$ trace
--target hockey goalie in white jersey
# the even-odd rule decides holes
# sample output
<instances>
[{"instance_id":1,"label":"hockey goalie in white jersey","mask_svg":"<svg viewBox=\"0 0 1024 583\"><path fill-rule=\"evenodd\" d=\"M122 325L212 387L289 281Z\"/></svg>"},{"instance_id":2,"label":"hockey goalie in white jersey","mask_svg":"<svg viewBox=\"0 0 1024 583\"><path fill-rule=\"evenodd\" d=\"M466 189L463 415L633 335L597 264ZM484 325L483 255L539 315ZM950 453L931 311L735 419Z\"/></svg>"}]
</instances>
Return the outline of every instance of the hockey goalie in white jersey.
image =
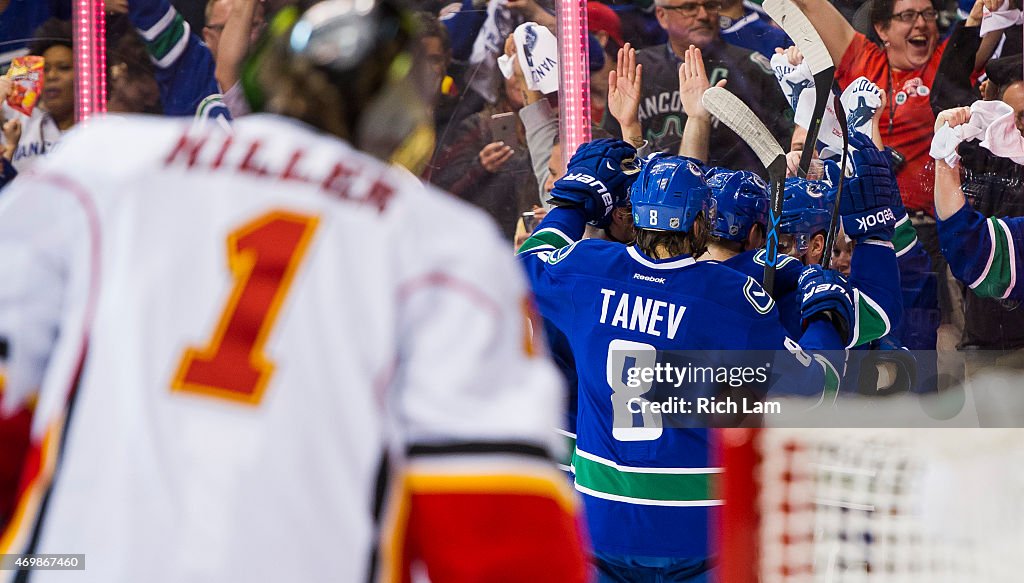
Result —
<instances>
[{"instance_id":1,"label":"hockey goalie in white jersey","mask_svg":"<svg viewBox=\"0 0 1024 583\"><path fill-rule=\"evenodd\" d=\"M410 19L390 2L329 1L281 14L245 74L256 103L327 131L323 133L280 115L254 115L237 122L232 132L156 119L100 120L75 133L31 176L20 177L0 199L0 335L10 346L2 408L7 413L38 397L17 507L0 541L0 553L85 553L85 572L33 571L29 581L175 582L194 581L405 581L420 564L433 581L584 581L586 572L573 497L552 461L563 400L559 375L530 335L528 291L506 245L484 215L333 137L333 133L368 150L379 99L408 77ZM439 233L428 217L444 216L452 228Z\"/></svg>"}]
</instances>

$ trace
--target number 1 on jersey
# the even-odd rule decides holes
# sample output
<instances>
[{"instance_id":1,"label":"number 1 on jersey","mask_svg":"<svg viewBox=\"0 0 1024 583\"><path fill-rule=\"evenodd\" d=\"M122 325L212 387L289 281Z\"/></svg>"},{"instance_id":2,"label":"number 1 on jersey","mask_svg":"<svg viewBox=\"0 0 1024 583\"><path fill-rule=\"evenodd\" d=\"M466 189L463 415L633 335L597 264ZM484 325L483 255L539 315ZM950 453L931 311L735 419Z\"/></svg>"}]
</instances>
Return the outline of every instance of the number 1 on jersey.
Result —
<instances>
[{"instance_id":1,"label":"number 1 on jersey","mask_svg":"<svg viewBox=\"0 0 1024 583\"><path fill-rule=\"evenodd\" d=\"M203 347L191 346L185 350L172 383L172 390L196 393L257 405L275 366L264 353L264 345L273 327L283 301L287 295L294 275L303 258L318 223L317 217L284 211L271 211L230 232L227 242L228 264L233 277L233 288L210 341Z\"/></svg>"}]
</instances>

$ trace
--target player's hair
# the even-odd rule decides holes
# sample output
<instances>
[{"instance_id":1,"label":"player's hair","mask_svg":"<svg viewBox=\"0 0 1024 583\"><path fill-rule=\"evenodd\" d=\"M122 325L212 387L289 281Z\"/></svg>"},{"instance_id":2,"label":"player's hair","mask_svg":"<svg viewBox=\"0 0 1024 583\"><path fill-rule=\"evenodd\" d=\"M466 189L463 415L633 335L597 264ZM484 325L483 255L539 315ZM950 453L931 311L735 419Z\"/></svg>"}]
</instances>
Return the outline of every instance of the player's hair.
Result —
<instances>
[{"instance_id":1,"label":"player's hair","mask_svg":"<svg viewBox=\"0 0 1024 583\"><path fill-rule=\"evenodd\" d=\"M63 21L55 18L51 18L40 25L33 33L33 38L28 45L28 51L30 55L40 56L53 46L64 46L69 48L73 48L73 30L70 21Z\"/></svg>"},{"instance_id":2,"label":"player's hair","mask_svg":"<svg viewBox=\"0 0 1024 583\"><path fill-rule=\"evenodd\" d=\"M273 45L267 49L260 73L268 81L263 84L268 109L303 122L349 141L353 139L352 113L325 71L306 59L299 59L290 54L283 43ZM268 82L273 77L277 82Z\"/></svg>"},{"instance_id":3,"label":"player's hair","mask_svg":"<svg viewBox=\"0 0 1024 583\"><path fill-rule=\"evenodd\" d=\"M331 66L317 63L309 53L296 53L291 46L289 16L287 9L277 14L268 27L269 32L252 53L243 68L242 82L248 99L255 110L266 110L300 120L312 126L333 134L365 150L359 139L361 118L387 90L392 89L388 82L399 76L396 72L411 61L407 53L408 45L415 23L400 7L405 5L398 0L382 0L377 5L387 18L400 22L393 37L381 41L357 63L344 70L335 70ZM297 4L300 12L318 4L311 0L305 0Z\"/></svg>"},{"instance_id":4,"label":"player's hair","mask_svg":"<svg viewBox=\"0 0 1024 583\"><path fill-rule=\"evenodd\" d=\"M646 256L656 258L658 247L664 247L672 257L688 254L694 257L698 257L706 252L708 245L711 240L711 224L705 211L700 211L694 220L694 226L688 232L672 231L665 231L636 228L634 243Z\"/></svg>"}]
</instances>

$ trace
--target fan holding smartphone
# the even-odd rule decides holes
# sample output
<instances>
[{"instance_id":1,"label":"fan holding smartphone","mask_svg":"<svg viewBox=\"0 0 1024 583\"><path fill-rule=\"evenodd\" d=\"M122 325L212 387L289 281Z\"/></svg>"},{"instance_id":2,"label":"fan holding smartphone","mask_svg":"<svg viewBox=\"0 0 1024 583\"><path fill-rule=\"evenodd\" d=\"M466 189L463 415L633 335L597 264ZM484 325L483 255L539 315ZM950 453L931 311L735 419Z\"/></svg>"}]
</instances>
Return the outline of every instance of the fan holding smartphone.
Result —
<instances>
[{"instance_id":1,"label":"fan holding smartphone","mask_svg":"<svg viewBox=\"0 0 1024 583\"><path fill-rule=\"evenodd\" d=\"M517 120L514 112L492 114L489 121L492 137L492 141L479 152L480 164L489 172L495 173L512 157L518 144L518 140L516 124Z\"/></svg>"}]
</instances>

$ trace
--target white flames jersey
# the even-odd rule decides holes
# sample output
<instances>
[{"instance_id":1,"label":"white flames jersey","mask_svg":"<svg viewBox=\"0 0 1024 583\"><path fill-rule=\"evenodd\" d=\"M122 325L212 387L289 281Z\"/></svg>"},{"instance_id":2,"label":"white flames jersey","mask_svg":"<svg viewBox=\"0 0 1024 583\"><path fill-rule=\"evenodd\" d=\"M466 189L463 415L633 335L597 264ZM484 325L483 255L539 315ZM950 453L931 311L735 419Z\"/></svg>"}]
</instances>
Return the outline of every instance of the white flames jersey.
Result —
<instances>
[{"instance_id":1,"label":"white flames jersey","mask_svg":"<svg viewBox=\"0 0 1024 583\"><path fill-rule=\"evenodd\" d=\"M229 135L219 128L144 117L97 121L66 136L61 149L0 195L0 333L10 343L3 405L12 410L39 390L26 488L0 552L85 553L86 572L37 571L31 581L363 581L382 568L390 549L377 546L401 481L381 467L413 469L416 449L458 456L421 462L465 474L468 452L497 454L479 467L514 467L521 474L562 480L542 456L513 458L516 452L550 450L563 399L558 374L530 340L526 288L505 242L483 214L397 170L293 121L258 114L239 121Z\"/></svg>"}]
</instances>

